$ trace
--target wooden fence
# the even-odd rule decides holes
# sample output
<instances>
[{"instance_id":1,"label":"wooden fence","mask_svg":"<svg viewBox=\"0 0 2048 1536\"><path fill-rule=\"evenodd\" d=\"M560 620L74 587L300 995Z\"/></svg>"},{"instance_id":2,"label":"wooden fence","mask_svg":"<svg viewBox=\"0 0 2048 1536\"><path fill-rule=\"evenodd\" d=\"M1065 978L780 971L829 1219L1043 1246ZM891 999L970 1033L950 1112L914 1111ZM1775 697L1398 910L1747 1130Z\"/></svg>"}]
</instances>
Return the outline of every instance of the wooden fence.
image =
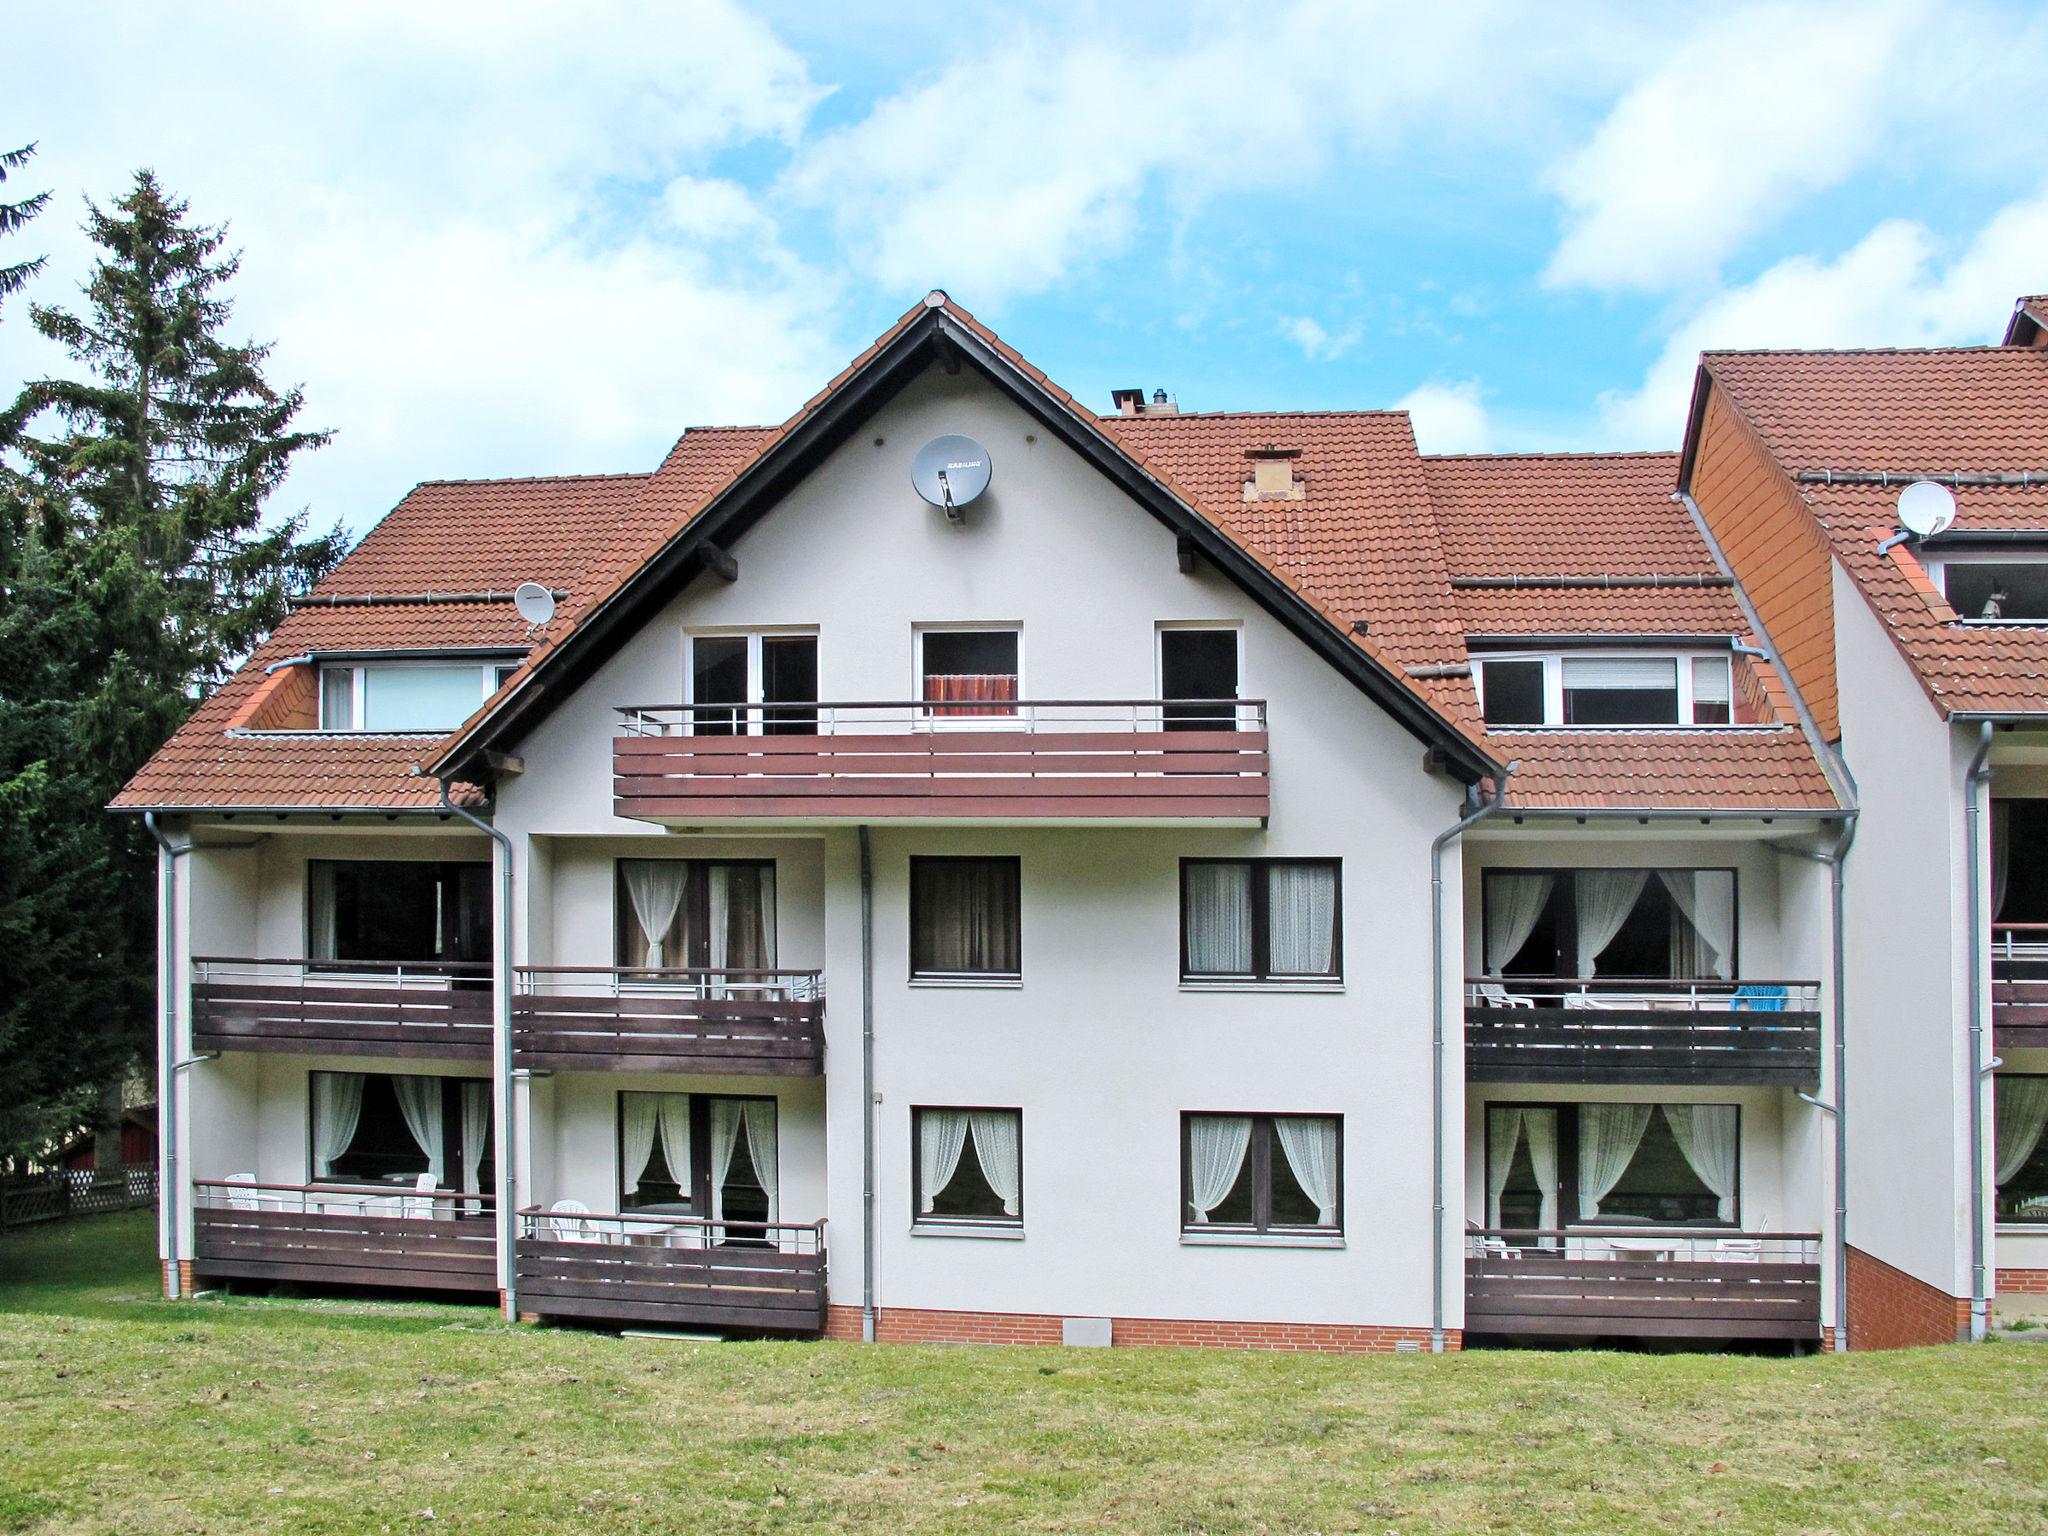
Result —
<instances>
[{"instance_id":1,"label":"wooden fence","mask_svg":"<svg viewBox=\"0 0 2048 1536\"><path fill-rule=\"evenodd\" d=\"M73 1215L98 1214L155 1205L158 1187L157 1168L151 1165L104 1171L76 1170L0 1184L0 1230Z\"/></svg>"}]
</instances>

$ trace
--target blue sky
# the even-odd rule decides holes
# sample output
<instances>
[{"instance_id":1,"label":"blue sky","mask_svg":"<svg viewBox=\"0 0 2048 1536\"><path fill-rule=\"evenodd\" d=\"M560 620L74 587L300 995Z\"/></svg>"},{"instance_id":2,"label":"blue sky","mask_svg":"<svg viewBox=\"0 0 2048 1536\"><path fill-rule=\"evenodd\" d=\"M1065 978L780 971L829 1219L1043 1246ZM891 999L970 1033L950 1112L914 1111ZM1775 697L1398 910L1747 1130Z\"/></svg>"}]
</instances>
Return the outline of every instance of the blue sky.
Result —
<instances>
[{"instance_id":1,"label":"blue sky","mask_svg":"<svg viewBox=\"0 0 2048 1536\"><path fill-rule=\"evenodd\" d=\"M363 4L44 7L9 18L23 56L69 61L14 85L0 108L0 140L42 144L27 186L52 186L58 207L15 246L52 256L31 297L67 302L84 270L79 198L112 196L145 163L244 249L238 325L277 344L275 376L306 385L309 423L339 430L288 486L289 500L362 529L421 478L648 468L685 424L780 419L930 286L944 286L1083 399L1105 406L1112 386L1167 387L1187 409L1410 407L1425 451L1675 447L1694 358L1702 346L1935 344L1995 340L2015 293L2048 290L2048 115L2038 104L2048 9L1899 0L1857 5L1202 4L826 6L808 3ZM55 365L15 305L0 322L0 386Z\"/></svg>"}]
</instances>

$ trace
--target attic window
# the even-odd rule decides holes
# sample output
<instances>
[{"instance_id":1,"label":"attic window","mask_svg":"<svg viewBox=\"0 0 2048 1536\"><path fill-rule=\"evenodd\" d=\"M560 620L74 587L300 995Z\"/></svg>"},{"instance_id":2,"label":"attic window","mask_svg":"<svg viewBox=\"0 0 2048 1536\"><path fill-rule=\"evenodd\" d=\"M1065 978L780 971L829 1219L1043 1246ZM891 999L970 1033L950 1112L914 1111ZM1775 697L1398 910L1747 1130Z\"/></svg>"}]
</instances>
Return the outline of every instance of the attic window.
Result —
<instances>
[{"instance_id":1,"label":"attic window","mask_svg":"<svg viewBox=\"0 0 2048 1536\"><path fill-rule=\"evenodd\" d=\"M320 728L327 731L362 731L382 734L452 730L501 687L511 664L452 659L409 659L386 661L323 662L320 667Z\"/></svg>"},{"instance_id":2,"label":"attic window","mask_svg":"<svg viewBox=\"0 0 2048 1536\"><path fill-rule=\"evenodd\" d=\"M1947 601L1961 619L1972 622L2048 622L2048 556L2028 558L1968 559L1951 555L1943 560L1937 570Z\"/></svg>"},{"instance_id":3,"label":"attic window","mask_svg":"<svg viewBox=\"0 0 2048 1536\"><path fill-rule=\"evenodd\" d=\"M1591 728L1730 724L1732 716L1731 662L1727 654L1677 655L1666 653L1583 651L1548 655L1487 655L1475 658L1483 718L1490 727L1561 726Z\"/></svg>"},{"instance_id":4,"label":"attic window","mask_svg":"<svg viewBox=\"0 0 2048 1536\"><path fill-rule=\"evenodd\" d=\"M1245 456L1250 464L1250 476L1245 483L1244 492L1246 501L1280 499L1301 499L1305 493L1304 485L1296 473L1296 462L1301 451L1297 449L1283 449L1269 445L1263 448L1248 450Z\"/></svg>"}]
</instances>

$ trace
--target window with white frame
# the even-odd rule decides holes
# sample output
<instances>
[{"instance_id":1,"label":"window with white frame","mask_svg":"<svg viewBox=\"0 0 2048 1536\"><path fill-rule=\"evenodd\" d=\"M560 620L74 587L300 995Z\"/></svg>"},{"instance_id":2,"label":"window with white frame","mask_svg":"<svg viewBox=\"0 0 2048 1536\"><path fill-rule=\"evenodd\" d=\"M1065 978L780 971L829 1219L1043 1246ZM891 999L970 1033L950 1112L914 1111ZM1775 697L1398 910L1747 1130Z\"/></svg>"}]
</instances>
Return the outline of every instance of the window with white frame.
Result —
<instances>
[{"instance_id":1,"label":"window with white frame","mask_svg":"<svg viewBox=\"0 0 2048 1536\"><path fill-rule=\"evenodd\" d=\"M1922 555L1923 564L1959 617L1968 622L2048 623L2048 551L2015 552L2008 548L1995 550L1957 549Z\"/></svg>"},{"instance_id":2,"label":"window with white frame","mask_svg":"<svg viewBox=\"0 0 2048 1536\"><path fill-rule=\"evenodd\" d=\"M817 730L818 636L813 632L752 632L744 633L693 634L688 637L688 699L693 733L706 735L761 734L808 734Z\"/></svg>"},{"instance_id":3,"label":"window with white frame","mask_svg":"<svg viewBox=\"0 0 2048 1536\"><path fill-rule=\"evenodd\" d=\"M1241 671L1240 630L1237 626L1181 624L1165 624L1158 629L1158 669L1163 728L1170 731L1236 729Z\"/></svg>"},{"instance_id":4,"label":"window with white frame","mask_svg":"<svg viewBox=\"0 0 2048 1536\"><path fill-rule=\"evenodd\" d=\"M1015 715L1015 703L1021 696L1021 631L1017 626L947 627L920 627L914 632L919 700L927 704L929 716L946 719Z\"/></svg>"},{"instance_id":5,"label":"window with white frame","mask_svg":"<svg viewBox=\"0 0 2048 1536\"><path fill-rule=\"evenodd\" d=\"M462 723L501 687L518 664L500 659L422 659L388 660L323 661L319 669L320 730L380 733L447 731Z\"/></svg>"},{"instance_id":6,"label":"window with white frame","mask_svg":"<svg viewBox=\"0 0 2048 1536\"><path fill-rule=\"evenodd\" d=\"M1732 721L1731 659L1725 652L1705 654L1585 651L1551 655L1485 654L1476 657L1475 675L1485 721L1490 727L1565 726L1592 728L1639 726L1725 725Z\"/></svg>"}]
</instances>

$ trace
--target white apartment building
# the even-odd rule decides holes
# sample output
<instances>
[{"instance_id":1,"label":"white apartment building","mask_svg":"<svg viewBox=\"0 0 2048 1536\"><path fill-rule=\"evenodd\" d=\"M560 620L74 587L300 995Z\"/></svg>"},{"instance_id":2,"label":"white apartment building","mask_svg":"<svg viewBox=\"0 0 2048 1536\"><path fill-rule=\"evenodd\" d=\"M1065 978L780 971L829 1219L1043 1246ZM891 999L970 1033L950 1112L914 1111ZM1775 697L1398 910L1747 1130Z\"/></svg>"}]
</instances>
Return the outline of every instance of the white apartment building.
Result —
<instances>
[{"instance_id":1,"label":"white apartment building","mask_svg":"<svg viewBox=\"0 0 2048 1536\"><path fill-rule=\"evenodd\" d=\"M1905 1267L1881 1233L1921 1219L1857 1191L1887 1178L1879 1096L1857 1110L1860 973L1857 894L1875 770L1849 778L1774 613L1743 593L1710 496L1674 498L1697 454L1423 458L1401 412L1191 414L1134 390L1098 415L936 291L780 427L690 429L652 474L420 485L122 793L161 840L165 1285L382 1286L476 1296L533 1319L851 1338L1433 1349L1497 1339L1658 1339L1842 1348L1858 1311L1854 1252Z\"/></svg>"}]
</instances>

